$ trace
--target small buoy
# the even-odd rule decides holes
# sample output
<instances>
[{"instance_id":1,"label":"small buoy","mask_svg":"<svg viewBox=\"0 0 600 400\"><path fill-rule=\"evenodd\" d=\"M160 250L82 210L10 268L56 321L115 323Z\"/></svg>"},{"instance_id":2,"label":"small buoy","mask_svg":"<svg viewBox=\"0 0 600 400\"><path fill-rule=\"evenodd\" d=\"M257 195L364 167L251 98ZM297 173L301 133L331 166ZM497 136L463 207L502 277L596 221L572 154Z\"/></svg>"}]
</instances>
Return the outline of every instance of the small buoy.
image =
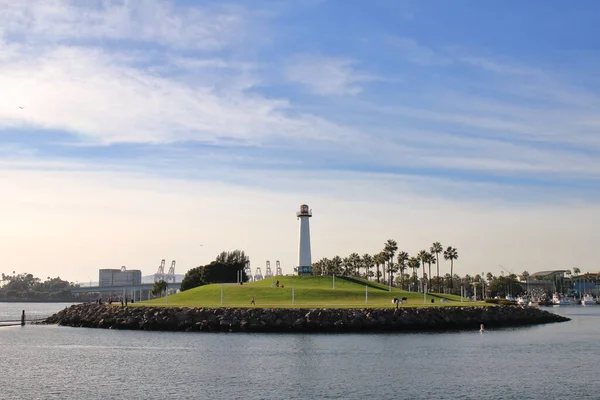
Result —
<instances>
[{"instance_id":1,"label":"small buoy","mask_svg":"<svg viewBox=\"0 0 600 400\"><path fill-rule=\"evenodd\" d=\"M484 333L485 329L484 328L484 324L480 324L480 333Z\"/></svg>"}]
</instances>

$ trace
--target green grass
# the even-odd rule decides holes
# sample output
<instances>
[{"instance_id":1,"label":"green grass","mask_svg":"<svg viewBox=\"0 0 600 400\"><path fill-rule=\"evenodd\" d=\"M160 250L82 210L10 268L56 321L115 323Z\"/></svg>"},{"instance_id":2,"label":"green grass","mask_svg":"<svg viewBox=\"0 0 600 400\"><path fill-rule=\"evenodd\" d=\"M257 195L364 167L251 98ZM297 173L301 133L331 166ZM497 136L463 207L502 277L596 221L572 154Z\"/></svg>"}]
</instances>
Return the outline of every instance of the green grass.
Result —
<instances>
[{"instance_id":1,"label":"green grass","mask_svg":"<svg viewBox=\"0 0 600 400\"><path fill-rule=\"evenodd\" d=\"M392 302L392 297L409 298L400 306L442 306L467 304L461 302L460 296L431 293L427 295L426 304L422 293L408 292L393 288L389 292L387 286L357 278L335 277L335 289L332 288L332 277L277 276L273 280L269 278L259 281L242 285L228 284L217 284L202 286L169 296L167 305L164 297L139 303L141 305L184 307L246 307L269 308L317 308L396 307ZM272 282L277 280L285 287L272 287ZM365 304L365 284L368 288L368 302ZM256 306L250 306L251 296L255 296ZM442 298L449 299L449 303L439 303ZM294 304L292 304L292 285L294 289ZM484 303L469 302L468 305L479 305ZM221 305L221 288L223 292L223 302ZM435 303L431 304L431 298L435 299Z\"/></svg>"}]
</instances>

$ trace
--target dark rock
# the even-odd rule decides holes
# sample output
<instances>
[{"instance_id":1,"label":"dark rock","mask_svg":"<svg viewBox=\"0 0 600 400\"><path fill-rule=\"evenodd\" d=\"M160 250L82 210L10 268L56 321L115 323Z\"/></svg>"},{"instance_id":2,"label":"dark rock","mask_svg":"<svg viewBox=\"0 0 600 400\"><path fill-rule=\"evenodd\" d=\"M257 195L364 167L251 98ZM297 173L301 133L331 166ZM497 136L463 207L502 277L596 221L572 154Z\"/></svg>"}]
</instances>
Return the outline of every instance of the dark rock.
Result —
<instances>
[{"instance_id":1,"label":"dark rock","mask_svg":"<svg viewBox=\"0 0 600 400\"><path fill-rule=\"evenodd\" d=\"M60 311L47 319L44 323L78 327L88 327L110 329L128 329L199 332L210 331L283 332L347 332L370 331L425 331L467 329L477 329L482 322L487 328L538 324L567 321L570 319L537 308L505 306L467 307L469 306L393 309L245 309L222 308L216 309L194 308L129 307L120 307L92 304L78 304Z\"/></svg>"}]
</instances>

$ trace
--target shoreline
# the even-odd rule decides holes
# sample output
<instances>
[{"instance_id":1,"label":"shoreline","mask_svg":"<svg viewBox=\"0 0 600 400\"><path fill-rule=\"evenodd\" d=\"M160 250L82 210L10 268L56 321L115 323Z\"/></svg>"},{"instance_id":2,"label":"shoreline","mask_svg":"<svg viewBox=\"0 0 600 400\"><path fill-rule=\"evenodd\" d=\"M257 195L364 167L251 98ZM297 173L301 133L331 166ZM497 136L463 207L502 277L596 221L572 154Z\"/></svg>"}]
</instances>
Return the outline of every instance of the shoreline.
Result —
<instances>
[{"instance_id":1,"label":"shoreline","mask_svg":"<svg viewBox=\"0 0 600 400\"><path fill-rule=\"evenodd\" d=\"M570 319L538 308L515 306L493 306L473 307L469 306L408 308L302 309L222 308L171 308L142 306L128 307L102 305L83 303L66 308L46 319L43 323L74 327L158 331L211 332L335 333L382 332L423 332L440 331L479 330L481 323L486 328L513 327L570 321Z\"/></svg>"}]
</instances>

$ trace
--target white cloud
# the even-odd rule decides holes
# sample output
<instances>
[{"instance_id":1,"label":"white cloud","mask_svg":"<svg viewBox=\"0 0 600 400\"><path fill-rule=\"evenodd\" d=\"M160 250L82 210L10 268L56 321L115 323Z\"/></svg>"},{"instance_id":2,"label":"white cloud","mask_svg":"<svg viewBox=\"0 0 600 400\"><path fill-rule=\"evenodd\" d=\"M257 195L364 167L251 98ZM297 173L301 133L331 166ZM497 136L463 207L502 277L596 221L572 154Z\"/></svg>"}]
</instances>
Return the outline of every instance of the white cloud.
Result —
<instances>
[{"instance_id":1,"label":"white cloud","mask_svg":"<svg viewBox=\"0 0 600 400\"><path fill-rule=\"evenodd\" d=\"M350 58L311 55L297 56L285 65L269 65L270 59L255 63L254 58L214 51L218 48L230 50L232 37L248 33L244 10L221 7L184 9L166 1L85 3L49 1L34 7L4 0L0 39L0 129L9 133L16 128L62 131L76 135L73 145L99 145L119 143L164 144L195 142L223 145L266 146L262 154L234 154L235 161L255 162L258 157L269 158L270 166L291 165L358 164L375 169L432 169L434 173L473 172L487 175L565 180L582 178L593 179L600 175L596 110L600 104L596 95L552 81L552 74L482 58L461 56L447 57L448 52L434 50L407 38L396 38L394 45L404 51L403 55L420 64L438 68L449 62L474 65L493 73L494 79L448 81L444 89L419 84L415 90L409 81L400 95L388 89L374 96L358 96L370 81L384 79L362 71L367 67ZM276 90L263 95L259 76L261 67L273 71L282 66L288 78L323 96L346 96L330 109L315 101L308 105L290 101ZM21 157L32 156L24 146L5 147L4 154L19 152ZM223 15L222 29L203 23L203 18L218 20ZM209 156L222 167L229 156L222 153ZM132 47L125 50L113 44L112 39L123 39ZM180 149L183 158L195 158L194 150ZM164 43L165 51L147 45L152 42ZM569 146L586 146L587 153L575 151ZM312 107L312 113L298 111L303 107ZM559 105L545 102L550 95Z\"/></svg>"},{"instance_id":2,"label":"white cloud","mask_svg":"<svg viewBox=\"0 0 600 400\"><path fill-rule=\"evenodd\" d=\"M29 0L25 2L6 0L0 0L0 34L21 37L29 41L74 41L104 39L119 40L143 41L184 48L212 49L221 47L235 38L244 21L242 10L237 8L215 7L210 8L188 7L179 7L173 2L162 0L92 0L84 2L53 0Z\"/></svg>"},{"instance_id":3,"label":"white cloud","mask_svg":"<svg viewBox=\"0 0 600 400\"><path fill-rule=\"evenodd\" d=\"M259 143L267 137L311 137L328 138L336 135L334 129L323 130L320 126L332 127L331 123L312 116L290 118L284 114L289 105L284 101L247 94L233 86L215 88L199 74L194 85L166 77L158 76L122 63L119 57L100 50L69 47L60 47L34 58L23 58L16 62L0 62L0 92L5 93L0 98L0 126L33 126L41 128L66 130L99 143L129 142L154 143L193 140L217 143L228 137L248 143Z\"/></svg>"},{"instance_id":4,"label":"white cloud","mask_svg":"<svg viewBox=\"0 0 600 400\"><path fill-rule=\"evenodd\" d=\"M331 95L338 96L343 96L347 95L352 96L361 93L363 89L360 84L364 82L375 80L376 78L367 74L359 72L355 67L356 62L350 59L329 57L314 55L304 55L295 57L289 61L285 71L287 79L293 82L299 83L305 86L312 92L321 95L327 96Z\"/></svg>"},{"instance_id":5,"label":"white cloud","mask_svg":"<svg viewBox=\"0 0 600 400\"><path fill-rule=\"evenodd\" d=\"M255 75L255 64L247 61L183 50L211 49L228 45L230 50L233 36L251 38L251 30L246 27L246 13L239 8L222 6L206 8L177 6L170 1L102 1L83 4L75 2L49 1L36 4L4 1L0 3L5 12L0 17L0 129L28 128L70 132L90 144L132 143L165 143L191 141L219 144L257 145L280 138L315 138L336 140L347 136L351 131L314 115L290 116L290 106L286 100L267 98L250 90L260 82ZM97 39L113 39L152 44L150 49L134 44L124 49ZM168 50L157 48L156 43L164 44Z\"/></svg>"}]
</instances>

